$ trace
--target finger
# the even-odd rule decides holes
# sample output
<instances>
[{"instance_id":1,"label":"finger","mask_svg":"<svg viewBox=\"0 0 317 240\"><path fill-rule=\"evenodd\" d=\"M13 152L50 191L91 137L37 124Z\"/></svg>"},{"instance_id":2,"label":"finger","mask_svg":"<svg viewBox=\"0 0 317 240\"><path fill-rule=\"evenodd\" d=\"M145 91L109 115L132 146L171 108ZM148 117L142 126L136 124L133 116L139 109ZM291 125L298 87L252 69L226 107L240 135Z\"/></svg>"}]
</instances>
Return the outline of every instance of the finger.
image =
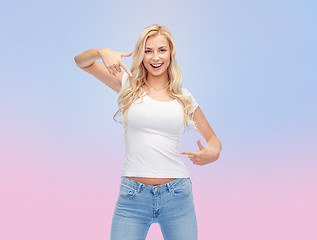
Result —
<instances>
[{"instance_id":1,"label":"finger","mask_svg":"<svg viewBox=\"0 0 317 240\"><path fill-rule=\"evenodd\" d=\"M130 77L132 77L132 73L130 71L125 65L122 61L121 64L120 64L123 69L128 73Z\"/></svg>"},{"instance_id":2,"label":"finger","mask_svg":"<svg viewBox=\"0 0 317 240\"><path fill-rule=\"evenodd\" d=\"M109 68L111 69L111 71L114 76L116 76L117 72L116 68L113 66Z\"/></svg>"},{"instance_id":3,"label":"finger","mask_svg":"<svg viewBox=\"0 0 317 240\"><path fill-rule=\"evenodd\" d=\"M197 156L193 155L189 155L190 158L196 161L199 161L199 158Z\"/></svg>"},{"instance_id":4,"label":"finger","mask_svg":"<svg viewBox=\"0 0 317 240\"><path fill-rule=\"evenodd\" d=\"M132 55L133 51L132 52L126 53L121 53L121 56L124 57L128 57Z\"/></svg>"},{"instance_id":5,"label":"finger","mask_svg":"<svg viewBox=\"0 0 317 240\"><path fill-rule=\"evenodd\" d=\"M196 156L194 154L190 153L187 155L189 158L194 158Z\"/></svg>"},{"instance_id":6,"label":"finger","mask_svg":"<svg viewBox=\"0 0 317 240\"><path fill-rule=\"evenodd\" d=\"M193 160L193 164L197 165L201 165L201 162L199 160L195 159Z\"/></svg>"},{"instance_id":7,"label":"finger","mask_svg":"<svg viewBox=\"0 0 317 240\"><path fill-rule=\"evenodd\" d=\"M192 152L186 151L182 152L180 153L182 154L192 154Z\"/></svg>"},{"instance_id":8,"label":"finger","mask_svg":"<svg viewBox=\"0 0 317 240\"><path fill-rule=\"evenodd\" d=\"M205 148L201 143L200 138L197 142L198 146L201 148Z\"/></svg>"},{"instance_id":9,"label":"finger","mask_svg":"<svg viewBox=\"0 0 317 240\"><path fill-rule=\"evenodd\" d=\"M121 71L120 65L115 65L114 67L117 72L118 73L122 72Z\"/></svg>"},{"instance_id":10,"label":"finger","mask_svg":"<svg viewBox=\"0 0 317 240\"><path fill-rule=\"evenodd\" d=\"M196 165L199 165L200 163L198 161L194 160L192 160L192 163Z\"/></svg>"},{"instance_id":11,"label":"finger","mask_svg":"<svg viewBox=\"0 0 317 240\"><path fill-rule=\"evenodd\" d=\"M114 75L110 67L111 66L106 66L105 64L106 68L111 75Z\"/></svg>"}]
</instances>

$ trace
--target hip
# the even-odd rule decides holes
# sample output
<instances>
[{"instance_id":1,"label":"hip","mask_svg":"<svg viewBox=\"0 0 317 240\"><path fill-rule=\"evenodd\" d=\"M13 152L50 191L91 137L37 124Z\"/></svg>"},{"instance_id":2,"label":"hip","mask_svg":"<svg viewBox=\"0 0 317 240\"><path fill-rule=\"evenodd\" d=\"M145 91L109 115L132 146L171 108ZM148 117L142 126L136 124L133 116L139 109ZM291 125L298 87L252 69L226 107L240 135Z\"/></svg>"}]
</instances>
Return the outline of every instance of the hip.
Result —
<instances>
[{"instance_id":1,"label":"hip","mask_svg":"<svg viewBox=\"0 0 317 240\"><path fill-rule=\"evenodd\" d=\"M148 185L153 185L153 186L165 184L171 182L175 180L177 178L156 178L140 177L135 177L125 176L128 178L134 181Z\"/></svg>"}]
</instances>

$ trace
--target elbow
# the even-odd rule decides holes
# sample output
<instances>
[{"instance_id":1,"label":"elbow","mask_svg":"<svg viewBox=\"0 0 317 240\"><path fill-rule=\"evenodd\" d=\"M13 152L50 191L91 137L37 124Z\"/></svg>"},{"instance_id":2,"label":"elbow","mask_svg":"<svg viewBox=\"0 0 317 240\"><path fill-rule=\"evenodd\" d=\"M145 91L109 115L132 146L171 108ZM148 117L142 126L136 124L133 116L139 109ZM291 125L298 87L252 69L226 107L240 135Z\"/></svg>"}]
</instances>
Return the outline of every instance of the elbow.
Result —
<instances>
[{"instance_id":1,"label":"elbow","mask_svg":"<svg viewBox=\"0 0 317 240\"><path fill-rule=\"evenodd\" d=\"M222 145L220 141L219 142L219 146L220 146L218 150L218 154L217 159L219 159L222 149Z\"/></svg>"},{"instance_id":2,"label":"elbow","mask_svg":"<svg viewBox=\"0 0 317 240\"><path fill-rule=\"evenodd\" d=\"M76 66L80 67L81 68L86 67L84 66L81 64L80 64L79 58L78 60L78 56L77 54L74 58L74 60L76 64Z\"/></svg>"},{"instance_id":3,"label":"elbow","mask_svg":"<svg viewBox=\"0 0 317 240\"><path fill-rule=\"evenodd\" d=\"M217 147L214 148L217 150L216 160L218 160L220 156L222 149L222 145L220 141L219 140L218 138L218 142Z\"/></svg>"},{"instance_id":4,"label":"elbow","mask_svg":"<svg viewBox=\"0 0 317 240\"><path fill-rule=\"evenodd\" d=\"M74 60L76 64L76 66L80 67L80 65L78 63L77 54L74 58Z\"/></svg>"}]
</instances>

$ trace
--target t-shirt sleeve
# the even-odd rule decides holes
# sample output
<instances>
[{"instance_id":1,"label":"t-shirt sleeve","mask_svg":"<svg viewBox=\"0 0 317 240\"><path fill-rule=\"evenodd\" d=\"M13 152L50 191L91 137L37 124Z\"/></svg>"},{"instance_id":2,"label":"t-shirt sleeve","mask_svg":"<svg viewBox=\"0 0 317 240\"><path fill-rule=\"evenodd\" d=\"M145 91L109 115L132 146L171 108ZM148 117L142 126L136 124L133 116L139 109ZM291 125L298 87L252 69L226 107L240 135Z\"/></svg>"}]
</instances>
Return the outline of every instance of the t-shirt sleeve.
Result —
<instances>
[{"instance_id":1,"label":"t-shirt sleeve","mask_svg":"<svg viewBox=\"0 0 317 240\"><path fill-rule=\"evenodd\" d=\"M192 99L192 108L191 106L190 114L194 112L197 107L199 106L196 100L189 90L185 88L183 88L183 93L186 95L191 97Z\"/></svg>"},{"instance_id":2,"label":"t-shirt sleeve","mask_svg":"<svg viewBox=\"0 0 317 240\"><path fill-rule=\"evenodd\" d=\"M123 74L121 85L121 89L120 90L122 89L127 82L128 80L128 75L125 71Z\"/></svg>"}]
</instances>

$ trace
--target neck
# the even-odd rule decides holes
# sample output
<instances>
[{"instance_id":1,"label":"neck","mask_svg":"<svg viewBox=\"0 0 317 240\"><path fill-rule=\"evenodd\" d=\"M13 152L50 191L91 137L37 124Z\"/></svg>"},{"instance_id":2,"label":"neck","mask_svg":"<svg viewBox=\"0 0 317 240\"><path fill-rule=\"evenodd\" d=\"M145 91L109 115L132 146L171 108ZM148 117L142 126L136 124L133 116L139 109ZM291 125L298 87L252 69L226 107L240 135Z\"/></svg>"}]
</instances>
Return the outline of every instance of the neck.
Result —
<instances>
[{"instance_id":1,"label":"neck","mask_svg":"<svg viewBox=\"0 0 317 240\"><path fill-rule=\"evenodd\" d=\"M146 80L148 84L148 86L152 89L159 91L160 90L166 90L166 86L168 82L168 74L166 70L165 73L159 76L155 76L148 73L147 75L147 79Z\"/></svg>"}]
</instances>

